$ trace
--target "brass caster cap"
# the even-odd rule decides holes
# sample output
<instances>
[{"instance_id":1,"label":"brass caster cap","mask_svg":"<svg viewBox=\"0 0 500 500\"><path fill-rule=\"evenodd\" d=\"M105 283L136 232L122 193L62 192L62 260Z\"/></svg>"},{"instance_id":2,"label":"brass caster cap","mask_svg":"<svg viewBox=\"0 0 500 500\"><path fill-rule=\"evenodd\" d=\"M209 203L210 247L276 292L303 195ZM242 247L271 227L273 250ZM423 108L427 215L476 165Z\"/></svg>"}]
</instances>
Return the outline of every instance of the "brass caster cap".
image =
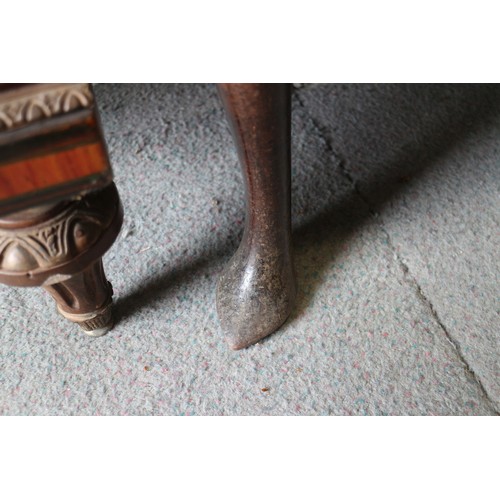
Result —
<instances>
[{"instance_id":1,"label":"brass caster cap","mask_svg":"<svg viewBox=\"0 0 500 500\"><path fill-rule=\"evenodd\" d=\"M113 326L112 311L112 303L111 299L106 305L93 313L79 314L69 313L58 307L59 312L67 319L79 325L86 335L93 337L99 337L103 336L110 331Z\"/></svg>"},{"instance_id":2,"label":"brass caster cap","mask_svg":"<svg viewBox=\"0 0 500 500\"><path fill-rule=\"evenodd\" d=\"M100 337L106 335L112 328L113 324L109 324L111 325L91 330L85 330L84 328L84 333L89 336L92 337Z\"/></svg>"}]
</instances>

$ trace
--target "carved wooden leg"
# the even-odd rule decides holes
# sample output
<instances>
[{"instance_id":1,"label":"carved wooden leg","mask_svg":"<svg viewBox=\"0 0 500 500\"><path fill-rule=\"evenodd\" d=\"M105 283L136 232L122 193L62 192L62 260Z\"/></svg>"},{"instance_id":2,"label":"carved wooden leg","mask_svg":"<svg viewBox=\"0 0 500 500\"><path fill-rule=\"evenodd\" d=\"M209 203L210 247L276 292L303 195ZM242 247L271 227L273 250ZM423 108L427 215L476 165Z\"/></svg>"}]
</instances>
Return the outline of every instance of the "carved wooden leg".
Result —
<instances>
[{"instance_id":1,"label":"carved wooden leg","mask_svg":"<svg viewBox=\"0 0 500 500\"><path fill-rule=\"evenodd\" d=\"M42 286L55 298L59 312L68 319L80 325L86 333L92 336L102 336L112 327L111 308L112 288L105 277L101 258L117 237L123 220L123 213L116 187L112 184L105 188L70 201L41 206L5 216L0 220L0 282L15 286Z\"/></svg>"},{"instance_id":2,"label":"carved wooden leg","mask_svg":"<svg viewBox=\"0 0 500 500\"><path fill-rule=\"evenodd\" d=\"M283 84L219 84L219 89L229 120L237 147L246 185L247 210L244 234L239 248L221 275L217 292L217 304L219 319L228 343L232 349L244 348L272 333L283 324L290 313L295 299L296 289L291 250L290 181L290 86Z\"/></svg>"}]
</instances>

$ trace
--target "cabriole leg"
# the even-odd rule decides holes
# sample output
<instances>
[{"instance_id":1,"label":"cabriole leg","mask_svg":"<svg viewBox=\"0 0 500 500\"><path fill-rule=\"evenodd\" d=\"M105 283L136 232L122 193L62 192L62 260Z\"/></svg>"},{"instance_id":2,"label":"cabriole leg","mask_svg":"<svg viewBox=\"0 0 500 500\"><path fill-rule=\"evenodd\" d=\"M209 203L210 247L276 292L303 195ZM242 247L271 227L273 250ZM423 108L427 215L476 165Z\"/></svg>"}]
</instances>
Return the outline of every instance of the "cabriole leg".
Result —
<instances>
[{"instance_id":1,"label":"cabriole leg","mask_svg":"<svg viewBox=\"0 0 500 500\"><path fill-rule=\"evenodd\" d=\"M219 89L227 114L237 148L246 188L246 224L241 244L236 253L223 271L218 284L217 295L217 307L220 322L228 343L232 349L244 348L272 333L284 323L291 311L296 295L296 289L291 250L290 180L290 86L285 84L219 84Z\"/></svg>"}]
</instances>

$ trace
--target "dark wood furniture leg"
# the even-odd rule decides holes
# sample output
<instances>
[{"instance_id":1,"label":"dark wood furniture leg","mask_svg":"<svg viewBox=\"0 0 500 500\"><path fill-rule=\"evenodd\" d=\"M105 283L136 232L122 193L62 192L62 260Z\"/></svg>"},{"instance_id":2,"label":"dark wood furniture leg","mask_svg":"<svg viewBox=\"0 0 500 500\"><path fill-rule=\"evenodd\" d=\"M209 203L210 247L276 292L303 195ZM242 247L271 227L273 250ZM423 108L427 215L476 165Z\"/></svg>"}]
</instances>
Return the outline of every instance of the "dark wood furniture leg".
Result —
<instances>
[{"instance_id":1,"label":"dark wood furniture leg","mask_svg":"<svg viewBox=\"0 0 500 500\"><path fill-rule=\"evenodd\" d=\"M0 219L0 282L12 286L42 286L55 298L59 312L66 318L80 325L85 332L92 336L102 336L112 327L111 305L112 301L112 288L105 276L101 258L117 237L123 220L123 213L116 187L112 184L106 188L83 196L79 199L41 206L7 215Z\"/></svg>"},{"instance_id":2,"label":"dark wood furniture leg","mask_svg":"<svg viewBox=\"0 0 500 500\"><path fill-rule=\"evenodd\" d=\"M218 84L219 92L225 107L237 148L246 186L246 225L240 246L220 277L217 292L217 308L220 322L228 343L232 349L240 349L248 346L271 334L284 323L291 311L296 293L296 288L291 249L290 176L290 137L291 127L290 86L285 84Z\"/></svg>"},{"instance_id":3,"label":"dark wood furniture leg","mask_svg":"<svg viewBox=\"0 0 500 500\"><path fill-rule=\"evenodd\" d=\"M42 286L56 299L59 312L66 318L80 325L86 333L92 336L102 336L112 325L111 307L112 288L105 276L101 258L115 240L122 224L123 212L116 188L112 181L112 174L91 87L87 84L0 84L0 282L12 286Z\"/></svg>"}]
</instances>

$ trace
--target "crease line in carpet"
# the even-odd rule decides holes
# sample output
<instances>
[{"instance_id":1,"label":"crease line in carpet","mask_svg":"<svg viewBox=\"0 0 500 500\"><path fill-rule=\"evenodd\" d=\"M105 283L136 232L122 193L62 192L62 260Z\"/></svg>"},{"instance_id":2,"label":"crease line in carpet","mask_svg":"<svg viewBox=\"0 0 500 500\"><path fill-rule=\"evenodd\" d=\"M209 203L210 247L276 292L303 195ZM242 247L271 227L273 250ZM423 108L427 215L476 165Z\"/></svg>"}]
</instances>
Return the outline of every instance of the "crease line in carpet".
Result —
<instances>
[{"instance_id":1,"label":"crease line in carpet","mask_svg":"<svg viewBox=\"0 0 500 500\"><path fill-rule=\"evenodd\" d=\"M371 218L383 233L389 247L393 253L406 280L413 287L418 298L429 310L431 315L453 348L458 358L463 365L465 370L472 378L479 388L481 392L498 416L500 416L500 412L495 403L488 393L480 378L471 367L463 355L459 342L455 340L440 318L430 299L426 296L417 280L413 275L397 251L393 243L389 234L380 220L380 215L371 205L369 201L364 195L356 182L346 168L347 163L342 155L338 154L334 149L329 138L329 134L325 129L310 113L300 96L300 90L296 89L294 93L299 104L309 117L313 126L325 143L327 150L339 160L339 170L344 177L351 185L355 193L366 206Z\"/></svg>"}]
</instances>

